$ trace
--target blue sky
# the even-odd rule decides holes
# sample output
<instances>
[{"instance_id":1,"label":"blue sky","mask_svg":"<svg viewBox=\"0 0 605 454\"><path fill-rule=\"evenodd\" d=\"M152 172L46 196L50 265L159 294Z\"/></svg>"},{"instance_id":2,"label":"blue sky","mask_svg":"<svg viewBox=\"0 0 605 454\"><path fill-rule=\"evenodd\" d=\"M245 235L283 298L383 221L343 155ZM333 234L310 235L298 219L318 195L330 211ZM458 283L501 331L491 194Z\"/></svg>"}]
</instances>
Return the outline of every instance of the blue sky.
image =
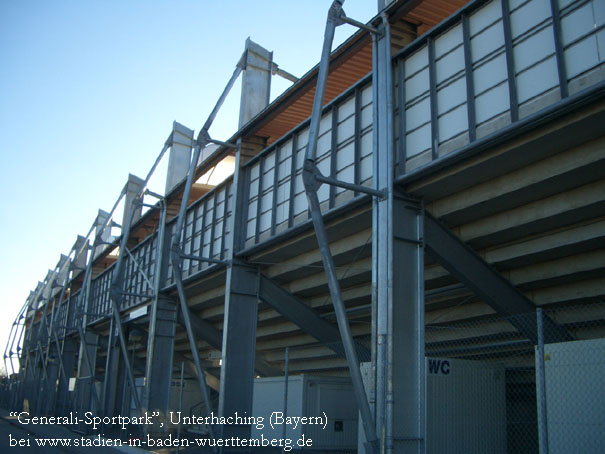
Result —
<instances>
[{"instance_id":1,"label":"blue sky","mask_svg":"<svg viewBox=\"0 0 605 454\"><path fill-rule=\"evenodd\" d=\"M0 0L0 135L1 139L0 192L0 233L5 245L0 264L0 286L3 296L0 306L0 347L3 353L11 324L30 291L55 266L61 253L68 253L78 234L86 234L100 208L110 211L130 172L144 178L171 130L173 119L197 131L201 127L229 78L241 54L247 37L274 52L274 61L285 70L300 77L319 60L326 15L332 0L265 0L254 2L235 0L227 2L204 0ZM236 131L240 91L237 84L210 131L213 138L226 139ZM377 12L377 0L349 0L344 5L348 15L365 23ZM345 24L337 30L335 46L356 30ZM279 94L290 83L273 77L272 97Z\"/></svg>"}]
</instances>

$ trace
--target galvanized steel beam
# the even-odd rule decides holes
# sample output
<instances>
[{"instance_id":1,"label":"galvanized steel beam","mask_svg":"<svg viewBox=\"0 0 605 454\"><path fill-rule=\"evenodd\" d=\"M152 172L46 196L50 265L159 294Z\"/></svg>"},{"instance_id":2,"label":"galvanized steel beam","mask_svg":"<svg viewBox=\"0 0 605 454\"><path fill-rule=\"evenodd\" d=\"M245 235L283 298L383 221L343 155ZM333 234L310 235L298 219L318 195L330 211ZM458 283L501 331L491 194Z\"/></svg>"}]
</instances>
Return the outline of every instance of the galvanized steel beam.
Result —
<instances>
[{"instance_id":1,"label":"galvanized steel beam","mask_svg":"<svg viewBox=\"0 0 605 454\"><path fill-rule=\"evenodd\" d=\"M173 133L171 133L144 180L130 175L124 191L126 197L122 227L122 234L119 248L120 252L113 271L110 292L110 297L113 319L113 326L117 333L122 356L122 362L124 366L133 399L138 413L142 411L141 403L136 388L132 364L130 363L126 339L121 317L121 310L124 294L124 262L125 255L123 251L128 251L128 244L131 228L136 219L138 219L146 188L154 172L168 149L172 145ZM160 286L158 273L156 275L156 289ZM157 290L153 297L157 299ZM131 260L135 259L131 255Z\"/></svg>"},{"instance_id":2,"label":"galvanized steel beam","mask_svg":"<svg viewBox=\"0 0 605 454\"><path fill-rule=\"evenodd\" d=\"M228 247L229 251L225 290L225 304L221 350L222 356L218 413L220 417L236 414L251 414L255 371L257 310L258 306L257 272L255 268L233 259L233 255L241 249L245 215L248 208L246 204L246 192L248 188L244 166L250 151L257 152L253 138L238 141L233 182L234 193L231 223L231 243ZM247 39L244 59L239 124L240 128L267 106L269 101L273 54L252 41ZM223 438L236 437L249 438L251 434L251 425L224 425L221 429Z\"/></svg>"},{"instance_id":3,"label":"galvanized steel beam","mask_svg":"<svg viewBox=\"0 0 605 454\"><path fill-rule=\"evenodd\" d=\"M257 312L258 308L257 269L237 263L232 263L227 272L223 329L222 352L222 361L220 379L219 410L219 416L227 416L237 414L252 414L253 387L255 364ZM224 425L222 429L222 438L235 436L250 437L250 425Z\"/></svg>"},{"instance_id":4,"label":"galvanized steel beam","mask_svg":"<svg viewBox=\"0 0 605 454\"><path fill-rule=\"evenodd\" d=\"M118 402L118 387L121 356L121 352L119 342L117 338L117 332L114 325L115 321L111 318L109 334L107 340L107 347L105 365L105 372L103 386L103 393L102 397L103 407L103 416L114 416L120 414L117 410Z\"/></svg>"},{"instance_id":5,"label":"galvanized steel beam","mask_svg":"<svg viewBox=\"0 0 605 454\"><path fill-rule=\"evenodd\" d=\"M166 218L166 204L162 198L157 241L155 269L154 273L155 279L153 288L154 296L151 306L146 364L146 383L144 403L147 410L152 411L158 410L165 415L169 410L174 350L174 339L176 330L177 306L174 301L159 293L167 271L168 242L165 236Z\"/></svg>"},{"instance_id":6,"label":"galvanized steel beam","mask_svg":"<svg viewBox=\"0 0 605 454\"><path fill-rule=\"evenodd\" d=\"M311 216L322 257L333 305L336 313L338 326L352 380L355 395L367 440L366 453L378 452L378 442L374 426L374 422L364 388L353 338L350 330L334 262L331 253L329 243L324 224L317 192L320 183L317 179L318 170L315 163L320 121L328 74L331 49L334 37L335 29L341 23L343 1L335 0L332 4L328 14L313 106L309 129L309 136L303 169L303 181L309 205Z\"/></svg>"},{"instance_id":7,"label":"galvanized steel beam","mask_svg":"<svg viewBox=\"0 0 605 454\"><path fill-rule=\"evenodd\" d=\"M78 348L74 340L69 338L65 338L62 343L60 353L62 366L62 372L59 378L56 404L55 405L55 412L59 415L66 415L69 410L69 399L70 395L69 388L69 383L73 373L76 362L76 357Z\"/></svg>"},{"instance_id":8,"label":"galvanized steel beam","mask_svg":"<svg viewBox=\"0 0 605 454\"><path fill-rule=\"evenodd\" d=\"M446 227L429 213L425 213L425 239L427 251L435 260L456 278L480 297L499 314L507 316L510 323L535 344L538 340L536 326L533 319L521 316L517 316L535 311L535 304L516 288ZM563 328L545 316L544 323L547 335L546 342L559 342L573 340L572 336Z\"/></svg>"},{"instance_id":9,"label":"galvanized steel beam","mask_svg":"<svg viewBox=\"0 0 605 454\"><path fill-rule=\"evenodd\" d=\"M188 174L181 203L180 209L176 224L173 231L172 243L170 257L181 310L193 359L195 365L199 386L207 409L211 409L210 400L204 373L199 356L195 334L192 328L183 281L182 266L182 238L184 234L184 225L189 198L192 184L200 154L201 149L205 143L198 143L195 147ZM214 431L210 425L210 432L212 437L214 437Z\"/></svg>"},{"instance_id":10,"label":"galvanized steel beam","mask_svg":"<svg viewBox=\"0 0 605 454\"><path fill-rule=\"evenodd\" d=\"M373 147L374 181L375 188L385 188L386 198L373 200L372 275L373 298L372 323L374 386L376 431L381 434L381 451L387 453L424 453L426 448L424 350L424 268L422 234L422 205L416 200L405 197L394 189L395 146L394 141L394 101L392 77L393 69L391 58L390 28L387 16L382 14L384 34L373 39L374 141ZM431 90L435 90L435 78L433 45L429 42L429 69ZM438 148L438 131L434 124L432 130L432 151L435 156ZM405 116L404 99L400 93L400 117ZM405 159L405 144L401 144L400 155ZM436 103L431 107L432 117L436 116Z\"/></svg>"},{"instance_id":11,"label":"galvanized steel beam","mask_svg":"<svg viewBox=\"0 0 605 454\"><path fill-rule=\"evenodd\" d=\"M80 364L78 370L78 375L75 392L76 398L79 405L79 409L83 411L93 411L95 414L100 411L100 400L95 387L95 378L97 351L99 336L89 331L85 332L80 326Z\"/></svg>"},{"instance_id":12,"label":"galvanized steel beam","mask_svg":"<svg viewBox=\"0 0 605 454\"><path fill-rule=\"evenodd\" d=\"M190 311L189 317L190 317L191 324L197 338L204 341L217 350L222 351L223 334L211 324ZM257 354L255 361L255 369L258 374L269 377L281 375L282 370L269 364L262 356ZM184 327L184 321L183 316L179 311L178 316L178 323Z\"/></svg>"},{"instance_id":13,"label":"galvanized steel beam","mask_svg":"<svg viewBox=\"0 0 605 454\"><path fill-rule=\"evenodd\" d=\"M264 275L259 274L259 298L273 309L298 326L304 331L317 339L331 349L340 356L345 357L345 353L343 347L338 328L328 321L324 319L314 310L302 302L292 294ZM354 342L358 357L365 358L370 358L370 350L366 347L358 342Z\"/></svg>"},{"instance_id":14,"label":"galvanized steel beam","mask_svg":"<svg viewBox=\"0 0 605 454\"><path fill-rule=\"evenodd\" d=\"M183 260L183 253L182 244L184 232L184 225L191 189L196 172L197 166L201 151L204 147L213 141L210 137L208 131L228 94L242 70L246 53L244 53L220 97L199 133L197 138L184 189L179 212L171 241L170 259L172 267L183 320L186 330L200 388L207 411L212 410L205 376L199 356L196 338L192 325L190 313L187 303L183 280L182 264ZM210 425L210 434L214 438L214 431Z\"/></svg>"}]
</instances>

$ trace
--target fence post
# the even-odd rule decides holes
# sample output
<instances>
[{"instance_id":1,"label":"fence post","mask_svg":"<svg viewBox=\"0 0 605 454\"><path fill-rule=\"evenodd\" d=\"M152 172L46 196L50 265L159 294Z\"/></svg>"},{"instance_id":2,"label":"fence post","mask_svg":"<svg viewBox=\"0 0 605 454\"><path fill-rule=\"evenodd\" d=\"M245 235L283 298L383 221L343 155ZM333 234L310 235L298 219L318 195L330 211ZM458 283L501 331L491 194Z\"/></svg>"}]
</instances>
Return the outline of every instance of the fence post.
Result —
<instances>
[{"instance_id":1,"label":"fence post","mask_svg":"<svg viewBox=\"0 0 605 454\"><path fill-rule=\"evenodd\" d=\"M536 312L538 338L536 368L537 366L536 394L537 398L539 447L540 454L549 454L548 444L547 419L546 406L545 373L544 339L543 312L539 307Z\"/></svg>"},{"instance_id":2,"label":"fence post","mask_svg":"<svg viewBox=\"0 0 605 454\"><path fill-rule=\"evenodd\" d=\"M283 413L284 420L287 416L287 405L288 391L289 369L289 347L285 347L285 358L284 381L284 415ZM282 439L286 439L286 426L284 423L282 430Z\"/></svg>"},{"instance_id":3,"label":"fence post","mask_svg":"<svg viewBox=\"0 0 605 454\"><path fill-rule=\"evenodd\" d=\"M184 376L184 362L181 362L180 384L179 389L179 404L178 408L179 416L182 412L183 398ZM180 435L181 423L179 419L179 422L177 426L177 439L180 439ZM179 445L177 444L176 450L176 454L179 454Z\"/></svg>"}]
</instances>

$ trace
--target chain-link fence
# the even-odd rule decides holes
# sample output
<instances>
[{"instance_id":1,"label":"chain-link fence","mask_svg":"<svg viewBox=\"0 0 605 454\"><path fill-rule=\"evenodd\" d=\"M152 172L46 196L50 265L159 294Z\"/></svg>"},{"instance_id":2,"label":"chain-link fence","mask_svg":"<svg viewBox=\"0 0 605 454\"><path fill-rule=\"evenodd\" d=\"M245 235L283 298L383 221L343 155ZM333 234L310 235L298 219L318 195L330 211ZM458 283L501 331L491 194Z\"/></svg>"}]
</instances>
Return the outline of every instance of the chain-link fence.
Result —
<instances>
[{"instance_id":1,"label":"chain-link fence","mask_svg":"<svg viewBox=\"0 0 605 454\"><path fill-rule=\"evenodd\" d=\"M426 453L454 453L605 453L605 304L593 303L542 310L508 317L495 315L457 321L461 312L456 309L440 319L428 320L425 331L426 423ZM344 359L338 358L340 345L317 344L285 348L281 353L288 372L284 377L257 378L255 387L253 415L279 411L285 415L307 416L326 413L328 425L315 436L322 449L334 451L353 451L357 448L358 426L354 395ZM361 363L370 361L370 338L356 339ZM325 364L318 358L329 354L333 354L328 368L321 370ZM300 433L277 433L273 436L297 437ZM362 364L362 374L371 374L370 368ZM307 426L303 431L311 436Z\"/></svg>"},{"instance_id":2,"label":"chain-link fence","mask_svg":"<svg viewBox=\"0 0 605 454\"><path fill-rule=\"evenodd\" d=\"M559 309L544 312L544 316L565 327L574 340L569 342L548 342L542 347L538 344L536 363L538 384L537 389L539 433L542 451L551 454L578 452L583 453L605 453L605 304L599 304L582 307L574 310ZM543 336L547 341L552 335L552 329L545 317Z\"/></svg>"},{"instance_id":3,"label":"chain-link fence","mask_svg":"<svg viewBox=\"0 0 605 454\"><path fill-rule=\"evenodd\" d=\"M435 320L428 317L425 330L426 416L426 453L605 453L605 303L594 303L546 309L510 317L495 315L472 318L459 307ZM255 379L252 417L265 416L264 423L252 423L252 438L265 437L298 441L303 435L314 440L311 449L338 451L357 451L359 430L357 407L341 345L317 343L276 350L267 358L287 372L282 376ZM279 425L274 430L269 426L270 415L275 411L282 417L325 416L325 425L298 427ZM185 393L186 405L178 401L182 381L175 379L171 408L186 415L205 414L204 410L193 404L201 399ZM371 376L371 338L367 336L355 339L360 362L365 363L362 373ZM4 381L0 395L5 405L13 395L16 384ZM198 390L192 381L191 390Z\"/></svg>"},{"instance_id":4,"label":"chain-link fence","mask_svg":"<svg viewBox=\"0 0 605 454\"><path fill-rule=\"evenodd\" d=\"M427 453L448 452L472 453L477 452L504 453L605 453L605 312L603 303L544 310L510 317L493 316L470 322L432 323L426 326L427 386Z\"/></svg>"}]
</instances>

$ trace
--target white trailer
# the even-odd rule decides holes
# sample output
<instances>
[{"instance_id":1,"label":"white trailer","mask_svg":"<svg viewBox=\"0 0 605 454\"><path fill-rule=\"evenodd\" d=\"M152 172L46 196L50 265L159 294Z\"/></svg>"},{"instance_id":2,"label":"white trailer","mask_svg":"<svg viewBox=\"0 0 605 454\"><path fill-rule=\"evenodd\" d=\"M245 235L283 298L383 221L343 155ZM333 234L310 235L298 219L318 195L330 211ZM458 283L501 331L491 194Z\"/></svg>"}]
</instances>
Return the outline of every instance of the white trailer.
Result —
<instances>
[{"instance_id":1,"label":"white trailer","mask_svg":"<svg viewBox=\"0 0 605 454\"><path fill-rule=\"evenodd\" d=\"M287 409L284 405L285 385L284 377L261 378L255 379L252 415L256 417L263 417L264 422L262 428L252 425L252 438L260 438L262 434L266 439L284 439L284 425L270 425L271 414L277 413L284 417L319 417L326 418L325 424L309 424L303 425L285 424L285 438L292 440L294 449L323 450L354 450L357 446L357 415L358 411L351 382L348 378L324 376L298 375L289 377L288 386ZM302 438L304 433L305 439L312 439L311 446L300 447L295 443Z\"/></svg>"},{"instance_id":2,"label":"white trailer","mask_svg":"<svg viewBox=\"0 0 605 454\"><path fill-rule=\"evenodd\" d=\"M548 447L549 454L554 454L575 452L582 453L605 453L605 339L590 340L545 344L544 351L546 408Z\"/></svg>"},{"instance_id":3,"label":"white trailer","mask_svg":"<svg viewBox=\"0 0 605 454\"><path fill-rule=\"evenodd\" d=\"M503 365L476 361L442 358L425 358L426 387L426 454L485 454L506 454L506 412L505 373ZM362 363L362 373L367 390L372 383L370 363ZM360 454L365 440L360 423L359 450Z\"/></svg>"}]
</instances>

